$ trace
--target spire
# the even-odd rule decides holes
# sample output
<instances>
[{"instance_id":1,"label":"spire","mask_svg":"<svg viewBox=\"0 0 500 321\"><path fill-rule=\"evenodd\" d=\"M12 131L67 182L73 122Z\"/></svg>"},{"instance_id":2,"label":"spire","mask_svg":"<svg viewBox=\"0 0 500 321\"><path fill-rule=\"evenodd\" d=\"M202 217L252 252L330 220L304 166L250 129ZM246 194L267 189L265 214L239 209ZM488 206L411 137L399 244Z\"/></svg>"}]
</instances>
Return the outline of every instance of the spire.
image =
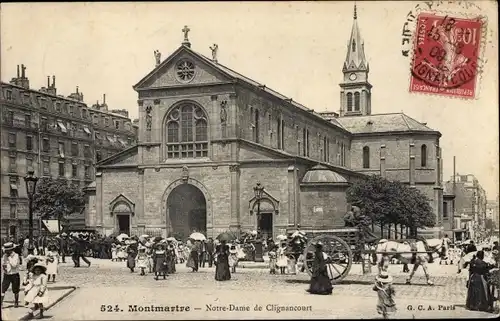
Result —
<instances>
[{"instance_id":1,"label":"spire","mask_svg":"<svg viewBox=\"0 0 500 321\"><path fill-rule=\"evenodd\" d=\"M368 71L368 64L365 57L364 50L364 42L360 34L359 28L357 22L357 8L354 4L354 11L353 22L346 58L344 65L344 71L353 70L359 70Z\"/></svg>"}]
</instances>

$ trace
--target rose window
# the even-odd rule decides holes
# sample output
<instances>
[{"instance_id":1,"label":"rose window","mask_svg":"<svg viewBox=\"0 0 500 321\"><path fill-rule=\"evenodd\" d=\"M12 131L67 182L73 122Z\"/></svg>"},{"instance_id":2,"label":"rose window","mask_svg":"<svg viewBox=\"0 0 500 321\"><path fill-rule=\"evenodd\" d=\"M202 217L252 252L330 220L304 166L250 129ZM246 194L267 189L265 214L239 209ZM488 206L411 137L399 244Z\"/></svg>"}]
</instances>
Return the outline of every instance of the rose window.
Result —
<instances>
[{"instance_id":1,"label":"rose window","mask_svg":"<svg viewBox=\"0 0 500 321\"><path fill-rule=\"evenodd\" d=\"M194 77L195 73L195 68L194 63L191 62L186 60L183 60L178 63L176 67L176 71L177 79L182 82L187 82L191 81Z\"/></svg>"}]
</instances>

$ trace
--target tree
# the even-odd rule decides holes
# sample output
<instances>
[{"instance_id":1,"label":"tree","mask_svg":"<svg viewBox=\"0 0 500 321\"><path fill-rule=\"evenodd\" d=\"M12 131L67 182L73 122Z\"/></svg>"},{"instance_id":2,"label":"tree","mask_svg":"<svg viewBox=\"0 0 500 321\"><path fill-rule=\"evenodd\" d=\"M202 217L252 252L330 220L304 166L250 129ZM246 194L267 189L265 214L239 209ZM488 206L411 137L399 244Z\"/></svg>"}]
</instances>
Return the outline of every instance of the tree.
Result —
<instances>
[{"instance_id":1,"label":"tree","mask_svg":"<svg viewBox=\"0 0 500 321\"><path fill-rule=\"evenodd\" d=\"M55 180L50 178L41 178L38 182L36 190L33 199L33 209L34 213L39 215L43 219L58 219L59 221L63 220L66 215L72 214L80 210L84 206L85 202L84 194L82 190L70 184L65 180L59 179Z\"/></svg>"},{"instance_id":2,"label":"tree","mask_svg":"<svg viewBox=\"0 0 500 321\"><path fill-rule=\"evenodd\" d=\"M415 235L418 228L435 226L435 217L429 204L429 200L423 193L400 182L396 181L390 181L379 176L373 175L359 181L350 186L347 192L347 201L351 204L355 204L360 207L362 213L369 216L375 223L379 224L382 230L387 225L390 227L397 224L411 227L412 234Z\"/></svg>"}]
</instances>

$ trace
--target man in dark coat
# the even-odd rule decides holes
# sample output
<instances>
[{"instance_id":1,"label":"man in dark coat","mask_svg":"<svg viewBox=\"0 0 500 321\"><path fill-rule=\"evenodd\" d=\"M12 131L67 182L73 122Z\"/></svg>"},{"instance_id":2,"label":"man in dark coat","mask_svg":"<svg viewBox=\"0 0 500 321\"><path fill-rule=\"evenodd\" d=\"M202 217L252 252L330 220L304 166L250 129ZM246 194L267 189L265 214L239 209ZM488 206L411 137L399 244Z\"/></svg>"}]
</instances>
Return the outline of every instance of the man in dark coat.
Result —
<instances>
[{"instance_id":1,"label":"man in dark coat","mask_svg":"<svg viewBox=\"0 0 500 321\"><path fill-rule=\"evenodd\" d=\"M471 253L472 252L476 252L477 250L476 245L475 247L474 240L473 242L471 239L470 244L468 244L465 250L465 254Z\"/></svg>"},{"instance_id":2,"label":"man in dark coat","mask_svg":"<svg viewBox=\"0 0 500 321\"><path fill-rule=\"evenodd\" d=\"M211 267L212 267L214 258L214 243L212 238L209 238L206 244L206 257L208 262L208 266ZM203 263L202 267L204 267L205 262L203 260Z\"/></svg>"},{"instance_id":3,"label":"man in dark coat","mask_svg":"<svg viewBox=\"0 0 500 321\"><path fill-rule=\"evenodd\" d=\"M206 251L207 253L206 246L206 241L204 240L202 240L200 244L199 261L199 266L204 268L205 267L206 259Z\"/></svg>"},{"instance_id":4,"label":"man in dark coat","mask_svg":"<svg viewBox=\"0 0 500 321\"><path fill-rule=\"evenodd\" d=\"M65 263L65 258L69 251L68 249L69 241L66 233L63 232L60 236L59 241L58 247L59 249L59 255L61 256L62 262L63 263Z\"/></svg>"},{"instance_id":5,"label":"man in dark coat","mask_svg":"<svg viewBox=\"0 0 500 321\"><path fill-rule=\"evenodd\" d=\"M79 264L79 260L80 258L90 267L91 264L85 256L85 252L87 248L87 242L84 238L82 234L80 234L78 239L77 240L78 261L78 266Z\"/></svg>"}]
</instances>

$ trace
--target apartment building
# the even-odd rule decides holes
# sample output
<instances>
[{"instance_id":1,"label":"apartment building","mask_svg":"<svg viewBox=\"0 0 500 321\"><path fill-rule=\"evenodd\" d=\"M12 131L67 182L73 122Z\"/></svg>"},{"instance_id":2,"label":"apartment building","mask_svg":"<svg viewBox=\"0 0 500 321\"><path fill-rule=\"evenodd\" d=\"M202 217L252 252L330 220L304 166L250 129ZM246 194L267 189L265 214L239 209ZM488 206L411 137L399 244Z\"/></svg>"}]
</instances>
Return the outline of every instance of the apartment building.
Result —
<instances>
[{"instance_id":1,"label":"apartment building","mask_svg":"<svg viewBox=\"0 0 500 321\"><path fill-rule=\"evenodd\" d=\"M17 76L8 83L1 82L0 102L1 110L1 236L17 236L26 234L28 229L28 202L24 177L31 168L38 177L64 178L70 183L82 188L94 180L95 174L95 163L136 144L138 128L128 116L128 112L123 109L108 109L104 95L103 102L88 106L84 101L83 93L78 88L68 96L58 95L55 76L47 77L47 85L37 90L30 88L25 65L20 65L17 71Z\"/></svg>"}]
</instances>

